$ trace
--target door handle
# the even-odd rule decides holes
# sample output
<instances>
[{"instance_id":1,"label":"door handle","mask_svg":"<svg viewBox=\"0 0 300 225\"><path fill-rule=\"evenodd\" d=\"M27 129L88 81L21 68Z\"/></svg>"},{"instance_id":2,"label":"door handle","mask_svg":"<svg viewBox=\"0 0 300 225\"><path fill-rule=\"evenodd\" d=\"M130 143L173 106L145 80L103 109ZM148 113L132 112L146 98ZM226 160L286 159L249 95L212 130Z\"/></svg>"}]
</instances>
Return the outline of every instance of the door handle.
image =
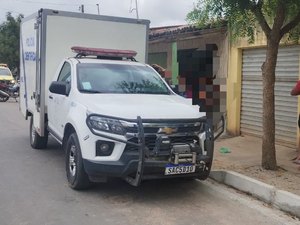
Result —
<instances>
[{"instance_id":1,"label":"door handle","mask_svg":"<svg viewBox=\"0 0 300 225\"><path fill-rule=\"evenodd\" d=\"M51 96L49 96L49 99L53 99L53 97Z\"/></svg>"}]
</instances>

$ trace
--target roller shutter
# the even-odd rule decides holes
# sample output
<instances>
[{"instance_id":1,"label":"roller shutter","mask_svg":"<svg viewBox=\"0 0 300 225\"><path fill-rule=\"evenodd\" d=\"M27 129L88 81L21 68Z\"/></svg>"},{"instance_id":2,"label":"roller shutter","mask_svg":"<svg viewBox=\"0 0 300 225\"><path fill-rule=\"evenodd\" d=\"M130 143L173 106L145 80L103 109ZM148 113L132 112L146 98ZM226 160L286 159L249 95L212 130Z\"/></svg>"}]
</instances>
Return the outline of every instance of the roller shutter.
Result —
<instances>
[{"instance_id":1,"label":"roller shutter","mask_svg":"<svg viewBox=\"0 0 300 225\"><path fill-rule=\"evenodd\" d=\"M285 143L296 147L297 123L298 114L297 111L298 98L290 96L290 92L297 81L299 76L299 56L300 50L299 46L294 46L290 47L283 47L279 49L279 51L276 72L275 95L275 110L276 142ZM243 51L242 80L241 125L241 133L250 134L257 136L262 136L262 110L263 106L262 101L262 76L261 67L266 55L266 49L252 49Z\"/></svg>"}]
</instances>

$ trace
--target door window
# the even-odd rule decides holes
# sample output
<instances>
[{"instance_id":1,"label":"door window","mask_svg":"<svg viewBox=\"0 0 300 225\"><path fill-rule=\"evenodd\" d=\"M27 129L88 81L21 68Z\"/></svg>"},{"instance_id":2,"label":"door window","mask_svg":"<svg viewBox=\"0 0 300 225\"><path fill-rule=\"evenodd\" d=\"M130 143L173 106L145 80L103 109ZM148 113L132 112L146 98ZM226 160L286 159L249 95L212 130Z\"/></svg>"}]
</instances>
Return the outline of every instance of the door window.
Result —
<instances>
[{"instance_id":1,"label":"door window","mask_svg":"<svg viewBox=\"0 0 300 225\"><path fill-rule=\"evenodd\" d=\"M69 63L67 62L65 62L60 72L58 79L58 81L61 81L69 83L71 82L71 67Z\"/></svg>"}]
</instances>

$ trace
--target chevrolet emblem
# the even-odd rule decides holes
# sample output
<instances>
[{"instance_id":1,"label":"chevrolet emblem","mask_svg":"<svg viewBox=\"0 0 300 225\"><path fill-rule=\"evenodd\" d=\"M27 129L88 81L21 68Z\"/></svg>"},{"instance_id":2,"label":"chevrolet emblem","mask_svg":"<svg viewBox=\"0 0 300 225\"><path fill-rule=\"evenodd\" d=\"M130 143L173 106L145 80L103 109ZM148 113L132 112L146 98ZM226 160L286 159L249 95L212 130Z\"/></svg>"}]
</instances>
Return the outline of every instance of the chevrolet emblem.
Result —
<instances>
[{"instance_id":1,"label":"chevrolet emblem","mask_svg":"<svg viewBox=\"0 0 300 225\"><path fill-rule=\"evenodd\" d=\"M170 135L168 134L176 133L178 129L177 128L165 127L164 128L160 128L158 132L159 133L164 133Z\"/></svg>"}]
</instances>

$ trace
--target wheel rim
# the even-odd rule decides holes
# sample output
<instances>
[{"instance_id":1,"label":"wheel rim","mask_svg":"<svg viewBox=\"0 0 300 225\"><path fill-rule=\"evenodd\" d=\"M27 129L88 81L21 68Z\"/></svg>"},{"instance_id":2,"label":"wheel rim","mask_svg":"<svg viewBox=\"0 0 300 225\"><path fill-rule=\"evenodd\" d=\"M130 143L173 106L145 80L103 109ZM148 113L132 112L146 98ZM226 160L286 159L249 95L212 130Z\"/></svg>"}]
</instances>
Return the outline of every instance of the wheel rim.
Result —
<instances>
[{"instance_id":1,"label":"wheel rim","mask_svg":"<svg viewBox=\"0 0 300 225\"><path fill-rule=\"evenodd\" d=\"M70 149L69 158L69 168L70 174L74 177L76 173L76 149L75 145L72 145Z\"/></svg>"}]
</instances>

